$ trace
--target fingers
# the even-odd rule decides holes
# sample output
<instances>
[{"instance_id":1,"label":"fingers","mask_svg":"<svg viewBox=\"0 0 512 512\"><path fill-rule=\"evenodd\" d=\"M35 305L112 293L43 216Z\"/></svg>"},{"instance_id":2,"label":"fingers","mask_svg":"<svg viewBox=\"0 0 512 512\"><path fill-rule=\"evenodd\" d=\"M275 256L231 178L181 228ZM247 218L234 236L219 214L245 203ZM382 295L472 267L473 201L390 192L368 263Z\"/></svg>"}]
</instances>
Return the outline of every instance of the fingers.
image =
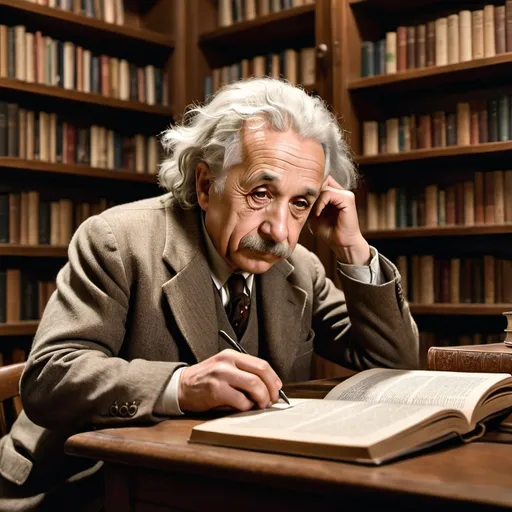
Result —
<instances>
[{"instance_id":1,"label":"fingers","mask_svg":"<svg viewBox=\"0 0 512 512\"><path fill-rule=\"evenodd\" d=\"M328 175L323 184L322 190L325 188L329 187L341 190L346 190L330 175Z\"/></svg>"},{"instance_id":2,"label":"fingers","mask_svg":"<svg viewBox=\"0 0 512 512\"><path fill-rule=\"evenodd\" d=\"M178 388L178 399L180 407L183 411L198 412L220 407L227 406L240 410L248 410L255 405L260 408L266 408L270 403L278 401L278 392L282 385L281 381L266 361L247 354L242 354L232 350L225 350L220 353L195 365L186 368L181 372Z\"/></svg>"},{"instance_id":3,"label":"fingers","mask_svg":"<svg viewBox=\"0 0 512 512\"><path fill-rule=\"evenodd\" d=\"M267 361L250 355L237 353L232 351L235 358L235 363L238 368L243 371L258 378L264 385L267 389L270 401L275 402L279 399L278 392L282 386L282 382Z\"/></svg>"},{"instance_id":4,"label":"fingers","mask_svg":"<svg viewBox=\"0 0 512 512\"><path fill-rule=\"evenodd\" d=\"M249 399L244 393L236 389L225 383L222 387L220 394L223 403L218 405L216 408L219 407L227 406L236 410L243 411L247 411L253 408L254 402Z\"/></svg>"}]
</instances>

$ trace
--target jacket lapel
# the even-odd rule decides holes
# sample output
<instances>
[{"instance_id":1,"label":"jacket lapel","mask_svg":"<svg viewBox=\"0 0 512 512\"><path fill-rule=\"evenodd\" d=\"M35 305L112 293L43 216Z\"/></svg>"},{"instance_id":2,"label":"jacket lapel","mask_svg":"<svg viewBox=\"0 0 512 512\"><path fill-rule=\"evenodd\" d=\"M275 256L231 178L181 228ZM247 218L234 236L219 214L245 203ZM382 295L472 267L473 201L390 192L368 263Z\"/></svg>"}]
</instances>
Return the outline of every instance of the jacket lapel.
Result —
<instances>
[{"instance_id":1,"label":"jacket lapel","mask_svg":"<svg viewBox=\"0 0 512 512\"><path fill-rule=\"evenodd\" d=\"M293 272L294 268L286 259L274 265L269 271L261 275L261 309L262 321L260 325L263 329L263 337L267 345L269 362L278 375L286 381L291 371L297 349L307 297L307 292L301 288L290 283L287 278Z\"/></svg>"},{"instance_id":2,"label":"jacket lapel","mask_svg":"<svg viewBox=\"0 0 512 512\"><path fill-rule=\"evenodd\" d=\"M211 275L203 247L199 209L184 210L170 201L167 205L167 215L166 238L163 259L176 271L176 275L166 282L162 287L176 323L197 361L201 361L216 354L218 350L217 320L216 316L214 292Z\"/></svg>"}]
</instances>

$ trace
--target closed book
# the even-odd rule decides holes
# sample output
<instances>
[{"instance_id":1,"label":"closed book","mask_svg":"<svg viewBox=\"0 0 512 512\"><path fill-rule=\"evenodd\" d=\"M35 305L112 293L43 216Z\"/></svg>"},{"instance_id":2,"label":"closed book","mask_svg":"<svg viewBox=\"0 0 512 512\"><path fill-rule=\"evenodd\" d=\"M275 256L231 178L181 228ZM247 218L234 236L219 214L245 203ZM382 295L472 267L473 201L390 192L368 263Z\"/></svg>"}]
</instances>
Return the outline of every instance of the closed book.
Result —
<instances>
[{"instance_id":1,"label":"closed book","mask_svg":"<svg viewBox=\"0 0 512 512\"><path fill-rule=\"evenodd\" d=\"M385 58L386 66L385 70L386 74L392 74L397 72L397 32L387 32L386 35L386 54Z\"/></svg>"},{"instance_id":2,"label":"closed book","mask_svg":"<svg viewBox=\"0 0 512 512\"><path fill-rule=\"evenodd\" d=\"M426 66L426 25L423 24L416 26L416 57L415 61L416 65L416 68L422 68Z\"/></svg>"},{"instance_id":3,"label":"closed book","mask_svg":"<svg viewBox=\"0 0 512 512\"><path fill-rule=\"evenodd\" d=\"M507 0L505 7L505 23L506 45L506 51L508 52L512 51L512 0Z\"/></svg>"},{"instance_id":4,"label":"closed book","mask_svg":"<svg viewBox=\"0 0 512 512\"><path fill-rule=\"evenodd\" d=\"M485 5L483 11L483 25L484 47L484 57L492 57L496 55L495 30L495 9L494 5Z\"/></svg>"},{"instance_id":5,"label":"closed book","mask_svg":"<svg viewBox=\"0 0 512 512\"><path fill-rule=\"evenodd\" d=\"M399 26L396 31L397 49L397 54L396 56L397 62L396 66L398 71L405 71L407 68L407 27L403 26Z\"/></svg>"},{"instance_id":6,"label":"closed book","mask_svg":"<svg viewBox=\"0 0 512 512\"><path fill-rule=\"evenodd\" d=\"M470 61L472 58L472 18L471 11L467 10L464 10L459 13L459 61L462 62Z\"/></svg>"},{"instance_id":7,"label":"closed book","mask_svg":"<svg viewBox=\"0 0 512 512\"><path fill-rule=\"evenodd\" d=\"M506 53L506 15L505 6L503 5L501 6L495 6L495 42L496 54Z\"/></svg>"},{"instance_id":8,"label":"closed book","mask_svg":"<svg viewBox=\"0 0 512 512\"><path fill-rule=\"evenodd\" d=\"M6 194L0 194L0 243L9 243L9 196L6 192Z\"/></svg>"},{"instance_id":9,"label":"closed book","mask_svg":"<svg viewBox=\"0 0 512 512\"><path fill-rule=\"evenodd\" d=\"M417 53L416 48L416 26L408 26L407 29L407 69L413 69L417 67L416 58Z\"/></svg>"},{"instance_id":10,"label":"closed book","mask_svg":"<svg viewBox=\"0 0 512 512\"><path fill-rule=\"evenodd\" d=\"M508 347L503 343L496 343L494 344L488 344L461 346L431 347L428 352L428 369L433 370L466 372L512 373L512 348Z\"/></svg>"}]
</instances>

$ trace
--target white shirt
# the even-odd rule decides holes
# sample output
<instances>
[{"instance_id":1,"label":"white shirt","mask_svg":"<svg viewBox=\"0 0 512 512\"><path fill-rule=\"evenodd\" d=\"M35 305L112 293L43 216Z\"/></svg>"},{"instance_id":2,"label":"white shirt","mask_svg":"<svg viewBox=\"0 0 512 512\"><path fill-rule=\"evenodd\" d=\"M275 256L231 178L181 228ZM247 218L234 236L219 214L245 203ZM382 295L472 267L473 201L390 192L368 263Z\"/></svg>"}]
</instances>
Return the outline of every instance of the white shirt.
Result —
<instances>
[{"instance_id":1,"label":"white shirt","mask_svg":"<svg viewBox=\"0 0 512 512\"><path fill-rule=\"evenodd\" d=\"M228 303L230 298L227 282L233 271L217 251L207 231L203 220L202 224L203 232L206 243L208 261L213 282L220 293L223 306L225 307ZM346 264L339 262L337 264L340 271L353 279L367 284L378 285L384 284L385 278L381 271L377 250L370 246L371 260L369 265L362 266ZM170 416L183 414L179 406L178 399L178 389L180 376L185 367L181 367L174 372L168 384L160 396L155 406L154 410L157 414ZM246 280L246 288L245 292L250 296L254 291L253 289L255 285L253 274L243 272L242 274Z\"/></svg>"}]
</instances>

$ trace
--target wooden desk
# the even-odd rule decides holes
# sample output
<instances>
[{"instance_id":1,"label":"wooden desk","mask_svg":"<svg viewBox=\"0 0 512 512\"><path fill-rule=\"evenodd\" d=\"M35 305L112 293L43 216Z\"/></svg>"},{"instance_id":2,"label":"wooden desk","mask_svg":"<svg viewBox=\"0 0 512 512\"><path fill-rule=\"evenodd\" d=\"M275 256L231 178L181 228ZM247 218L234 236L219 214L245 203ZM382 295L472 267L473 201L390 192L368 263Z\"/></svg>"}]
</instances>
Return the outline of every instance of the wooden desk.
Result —
<instances>
[{"instance_id":1,"label":"wooden desk","mask_svg":"<svg viewBox=\"0 0 512 512\"><path fill-rule=\"evenodd\" d=\"M353 506L360 510L415 510L439 511L444 510L500 510L512 508L512 445L481 442L461 446L457 445L379 467L371 467L323 460L188 444L191 428L201 421L197 419L175 419L149 427L102 430L75 435L66 442L66 452L105 461L106 512L221 511L289 511L346 510ZM288 396L323 396L339 379L287 387Z\"/></svg>"}]
</instances>

